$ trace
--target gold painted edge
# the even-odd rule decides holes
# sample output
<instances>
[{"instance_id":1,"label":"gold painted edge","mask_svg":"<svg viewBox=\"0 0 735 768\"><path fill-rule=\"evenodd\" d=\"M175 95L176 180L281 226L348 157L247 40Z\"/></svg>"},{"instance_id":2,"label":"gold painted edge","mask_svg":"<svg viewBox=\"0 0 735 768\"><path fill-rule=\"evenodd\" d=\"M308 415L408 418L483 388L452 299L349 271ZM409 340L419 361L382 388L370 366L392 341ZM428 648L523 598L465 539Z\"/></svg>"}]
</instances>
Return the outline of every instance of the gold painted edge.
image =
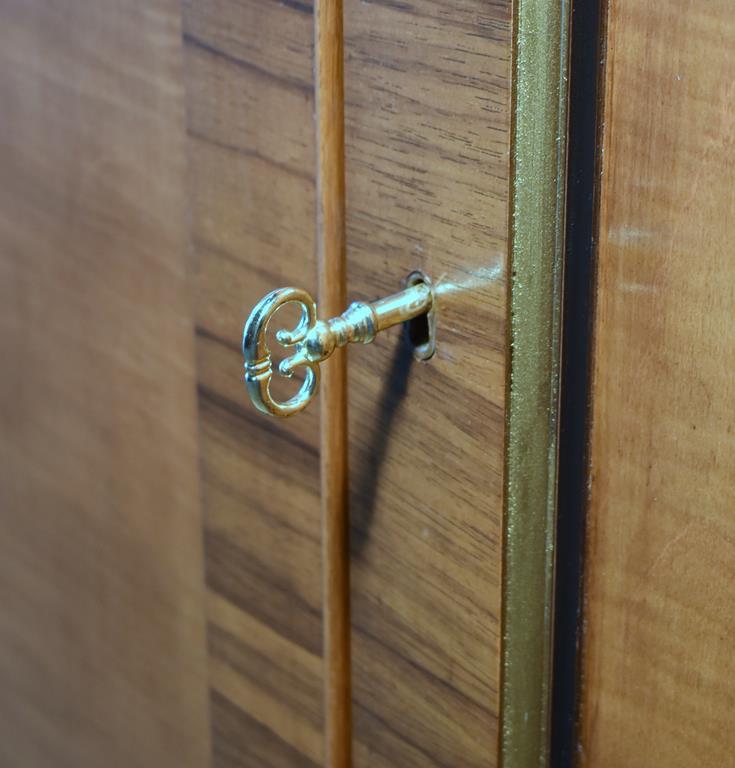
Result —
<instances>
[{"instance_id":1,"label":"gold painted edge","mask_svg":"<svg viewBox=\"0 0 735 768\"><path fill-rule=\"evenodd\" d=\"M517 0L514 4L510 197L509 327L505 471L500 760L501 768L537 768L548 763L552 647L559 371L561 336L561 306L565 209L568 69L570 0Z\"/></svg>"}]
</instances>

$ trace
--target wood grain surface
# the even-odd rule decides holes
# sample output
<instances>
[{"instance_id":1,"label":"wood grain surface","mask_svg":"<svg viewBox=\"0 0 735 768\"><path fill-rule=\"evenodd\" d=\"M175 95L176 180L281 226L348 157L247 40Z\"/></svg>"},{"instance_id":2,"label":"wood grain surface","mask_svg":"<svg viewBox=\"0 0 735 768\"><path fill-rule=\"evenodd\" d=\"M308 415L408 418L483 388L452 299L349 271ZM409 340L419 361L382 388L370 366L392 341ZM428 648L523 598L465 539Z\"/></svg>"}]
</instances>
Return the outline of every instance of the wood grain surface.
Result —
<instances>
[{"instance_id":1,"label":"wood grain surface","mask_svg":"<svg viewBox=\"0 0 735 768\"><path fill-rule=\"evenodd\" d=\"M194 354L186 243L184 114L179 4L165 1L47 3L39 0L2 0L0 10L0 408L0 765L21 768L83 768L147 766L204 768L210 760L198 465Z\"/></svg>"},{"instance_id":2,"label":"wood grain surface","mask_svg":"<svg viewBox=\"0 0 735 768\"><path fill-rule=\"evenodd\" d=\"M398 329L381 335L370 347L349 349L354 763L358 767L495 766L498 760L500 589L506 359L506 287L509 179L511 2L417 0L411 3L345 1L348 270L348 299L372 300L395 291L409 272L419 267L438 283L438 354L428 363L413 362Z\"/></svg>"},{"instance_id":3,"label":"wood grain surface","mask_svg":"<svg viewBox=\"0 0 735 768\"><path fill-rule=\"evenodd\" d=\"M314 405L294 419L268 419L251 407L244 387L240 339L246 315L261 297L278 286L295 285L316 294L314 94L312 66L313 12L309 4L224 0L185 1L184 20L191 225L196 264L197 355L205 525L210 659L215 765L290 768L323 764L321 551L319 469L319 408Z\"/></svg>"},{"instance_id":4,"label":"wood grain surface","mask_svg":"<svg viewBox=\"0 0 735 768\"><path fill-rule=\"evenodd\" d=\"M609 9L600 222L591 458L592 470L586 564L586 621L580 763L595 768L681 768L735 765L735 653L735 460L733 308L735 304L735 195L731 178L735 130L732 105L735 76L735 23L728 0L711 2L615 0Z\"/></svg>"}]
</instances>

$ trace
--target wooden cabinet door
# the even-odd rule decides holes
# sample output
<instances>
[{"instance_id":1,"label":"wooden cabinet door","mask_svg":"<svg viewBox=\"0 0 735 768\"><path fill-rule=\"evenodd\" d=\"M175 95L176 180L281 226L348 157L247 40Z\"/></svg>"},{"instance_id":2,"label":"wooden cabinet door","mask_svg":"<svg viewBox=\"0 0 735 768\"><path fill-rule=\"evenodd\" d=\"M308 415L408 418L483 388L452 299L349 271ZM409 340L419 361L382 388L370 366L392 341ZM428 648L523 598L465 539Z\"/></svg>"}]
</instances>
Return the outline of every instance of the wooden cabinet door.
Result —
<instances>
[{"instance_id":1,"label":"wooden cabinet door","mask_svg":"<svg viewBox=\"0 0 735 768\"><path fill-rule=\"evenodd\" d=\"M23 766L338 766L325 748L324 682L336 663L324 647L319 417L330 398L287 421L264 418L246 401L240 338L247 311L271 289L292 284L314 291L317 235L314 112L314 9L310 2L249 0L51 3L0 1L0 171L0 336L7 370L0 381L0 516L4 535L0 547L0 763ZM547 740L557 364L562 197L566 8L547 0L422 0L412 3L346 1L344 7L347 256L343 290L350 299L375 299L398 290L408 273L420 268L433 283L437 317L436 355L417 363L397 328L349 354L349 544L352 726L341 725L355 767L531 766L544 758Z\"/></svg>"},{"instance_id":2,"label":"wooden cabinet door","mask_svg":"<svg viewBox=\"0 0 735 768\"><path fill-rule=\"evenodd\" d=\"M437 319L435 355L419 363L398 327L349 352L347 463L324 461L318 423L335 405L328 396L288 421L265 417L250 407L242 380L241 329L249 310L272 289L293 284L315 293L320 173L315 150L314 6L307 0L167 0L118 2L6 0L0 3L0 689L0 764L23 768L125 766L392 768L533 768L559 761L548 732L566 718L567 744L585 767L732 765L734 527L732 397L733 217L731 100L735 30L727 2L617 0L604 8L596 219L579 189L565 201L569 5L551 0L346 0L333 6L343 15L346 259L334 270L348 299L370 301L395 292L414 269L431 279ZM584 403L558 404L562 346L567 375L574 367L569 291L561 297L566 214L571 233L583 214L596 235L589 472L582 466L584 413L578 418L577 475L557 442L559 422ZM325 643L323 488L347 488L349 540L340 556L350 573L349 670ZM575 597L566 603L568 629L552 638L553 605L573 568L553 570L567 490L575 479L588 497L581 657L574 659ZM579 709L551 712L552 688L579 663ZM334 672L349 674L351 719L323 705ZM574 52L595 28L589 6L577 3ZM352 757L335 760L334 731ZM572 92L583 78L574 55ZM583 140L574 113L570 141Z\"/></svg>"},{"instance_id":3,"label":"wooden cabinet door","mask_svg":"<svg viewBox=\"0 0 735 768\"><path fill-rule=\"evenodd\" d=\"M194 357L188 278L185 159L180 16L177 2L50 2L11 0L0 6L0 467L0 765L22 768L83 768L148 766L201 768L210 763Z\"/></svg>"},{"instance_id":4,"label":"wooden cabinet door","mask_svg":"<svg viewBox=\"0 0 735 768\"><path fill-rule=\"evenodd\" d=\"M349 353L349 464L352 685L352 758L354 766L495 766L535 765L546 750L551 564L547 538L552 535L560 222L559 182L563 179L563 116L564 8L524 2L514 18L511 2L366 3L350 0L344 3L347 262L345 291L349 299L372 300L397 291L410 271L420 269L434 281L438 313L436 356L428 362L415 362L398 328ZM243 318L261 297L277 287L292 285L316 292L316 165L314 131L314 21L311 3L216 0L183 3L191 225L196 264L196 314L213 736L216 765L332 766L323 744L327 722L321 696L332 661L322 645L321 543L318 410L315 404L294 418L280 420L258 414L245 399L238 339ZM513 39L524 35L523 86L514 97Z\"/></svg>"},{"instance_id":5,"label":"wooden cabinet door","mask_svg":"<svg viewBox=\"0 0 735 768\"><path fill-rule=\"evenodd\" d=\"M734 765L735 738L732 727L735 696L735 444L733 434L733 308L735 301L732 84L735 73L735 27L729 2L652 4L637 0L620 0L610 5L606 36L598 263L592 393L592 419L582 680L581 765L631 768L655 766Z\"/></svg>"}]
</instances>

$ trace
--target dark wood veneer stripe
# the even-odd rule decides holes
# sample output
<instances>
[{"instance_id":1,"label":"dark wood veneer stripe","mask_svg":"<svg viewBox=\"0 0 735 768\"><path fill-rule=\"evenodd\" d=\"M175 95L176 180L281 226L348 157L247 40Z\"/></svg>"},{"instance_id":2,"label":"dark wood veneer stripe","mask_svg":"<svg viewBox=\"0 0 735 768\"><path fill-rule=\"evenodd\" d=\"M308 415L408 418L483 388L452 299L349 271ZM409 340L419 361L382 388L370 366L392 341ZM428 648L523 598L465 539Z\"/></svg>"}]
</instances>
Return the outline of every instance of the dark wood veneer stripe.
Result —
<instances>
[{"instance_id":1,"label":"dark wood veneer stripe","mask_svg":"<svg viewBox=\"0 0 735 768\"><path fill-rule=\"evenodd\" d=\"M205 532L205 549L207 568L207 583L209 587L249 614L295 643L317 655L322 655L321 612L306 603L289 584L269 569L267 560L257 559L232 543L225 533L208 528Z\"/></svg>"},{"instance_id":2,"label":"dark wood veneer stripe","mask_svg":"<svg viewBox=\"0 0 735 768\"><path fill-rule=\"evenodd\" d=\"M248 426L278 439L283 442L283 450L290 452L296 451L314 457L318 457L318 450L313 445L302 440L292 434L281 430L277 422L263 418L246 403L237 403L200 383L197 388L200 398L212 406L242 421L247 422Z\"/></svg>"},{"instance_id":3,"label":"dark wood veneer stripe","mask_svg":"<svg viewBox=\"0 0 735 768\"><path fill-rule=\"evenodd\" d=\"M211 698L215 766L219 768L320 768L315 763L286 743L269 729L242 710L214 689Z\"/></svg>"},{"instance_id":4,"label":"dark wood veneer stripe","mask_svg":"<svg viewBox=\"0 0 735 768\"><path fill-rule=\"evenodd\" d=\"M183 37L185 44L191 46L243 69L255 75L275 81L283 87L291 88L310 95L313 87L311 83L293 79L276 74L242 58L234 56L199 38L190 33L184 32Z\"/></svg>"}]
</instances>

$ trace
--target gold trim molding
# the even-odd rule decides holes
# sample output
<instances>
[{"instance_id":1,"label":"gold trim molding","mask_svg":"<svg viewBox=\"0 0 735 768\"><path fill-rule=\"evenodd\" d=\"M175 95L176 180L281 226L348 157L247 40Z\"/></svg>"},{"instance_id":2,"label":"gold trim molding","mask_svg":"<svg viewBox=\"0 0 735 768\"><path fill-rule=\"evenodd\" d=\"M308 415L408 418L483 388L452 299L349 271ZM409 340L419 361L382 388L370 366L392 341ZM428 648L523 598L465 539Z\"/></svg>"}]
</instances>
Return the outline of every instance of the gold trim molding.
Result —
<instances>
[{"instance_id":1,"label":"gold trim molding","mask_svg":"<svg viewBox=\"0 0 735 768\"><path fill-rule=\"evenodd\" d=\"M506 452L503 600L500 765L504 768L538 768L548 764L553 609L554 553L556 502L557 432L564 226L567 84L570 4L567 0L515 0L514 21L510 230L509 365Z\"/></svg>"}]
</instances>

